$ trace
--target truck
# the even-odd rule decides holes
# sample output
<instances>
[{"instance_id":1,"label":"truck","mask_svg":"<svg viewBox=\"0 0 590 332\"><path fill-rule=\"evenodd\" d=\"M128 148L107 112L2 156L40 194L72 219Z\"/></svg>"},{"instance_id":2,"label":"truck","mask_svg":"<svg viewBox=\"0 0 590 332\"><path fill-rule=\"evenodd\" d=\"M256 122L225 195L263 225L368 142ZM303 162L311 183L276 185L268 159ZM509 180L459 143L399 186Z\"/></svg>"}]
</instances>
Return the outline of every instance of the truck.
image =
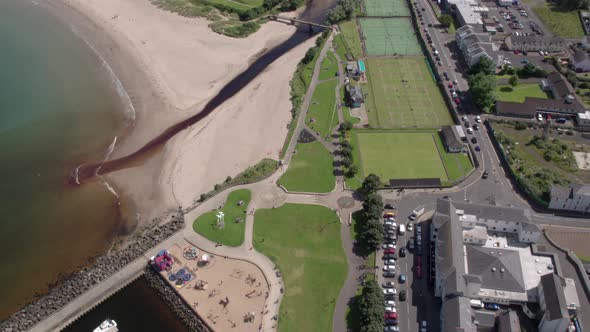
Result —
<instances>
[{"instance_id":1,"label":"truck","mask_svg":"<svg viewBox=\"0 0 590 332\"><path fill-rule=\"evenodd\" d=\"M481 300L477 300L473 299L475 300L470 300L470 306L474 308L481 309L484 307L482 302Z\"/></svg>"},{"instance_id":2,"label":"truck","mask_svg":"<svg viewBox=\"0 0 590 332\"><path fill-rule=\"evenodd\" d=\"M424 207L419 207L415 208L409 218L409 219L413 221L414 220L420 216L424 213L425 209Z\"/></svg>"},{"instance_id":3,"label":"truck","mask_svg":"<svg viewBox=\"0 0 590 332\"><path fill-rule=\"evenodd\" d=\"M401 224L400 224L398 229L399 235L404 235L405 233L405 225Z\"/></svg>"}]
</instances>

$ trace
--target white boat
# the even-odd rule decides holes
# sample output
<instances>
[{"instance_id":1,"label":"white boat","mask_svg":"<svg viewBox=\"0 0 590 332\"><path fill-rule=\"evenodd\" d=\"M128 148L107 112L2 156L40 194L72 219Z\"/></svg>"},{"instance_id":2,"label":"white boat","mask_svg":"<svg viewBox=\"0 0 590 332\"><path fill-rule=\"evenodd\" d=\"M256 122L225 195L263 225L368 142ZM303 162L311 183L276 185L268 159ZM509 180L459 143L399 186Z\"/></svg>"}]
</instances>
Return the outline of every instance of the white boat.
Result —
<instances>
[{"instance_id":1,"label":"white boat","mask_svg":"<svg viewBox=\"0 0 590 332\"><path fill-rule=\"evenodd\" d=\"M118 330L116 321L115 321L111 319L107 319L101 323L98 327L93 330L93 332L117 332Z\"/></svg>"}]
</instances>

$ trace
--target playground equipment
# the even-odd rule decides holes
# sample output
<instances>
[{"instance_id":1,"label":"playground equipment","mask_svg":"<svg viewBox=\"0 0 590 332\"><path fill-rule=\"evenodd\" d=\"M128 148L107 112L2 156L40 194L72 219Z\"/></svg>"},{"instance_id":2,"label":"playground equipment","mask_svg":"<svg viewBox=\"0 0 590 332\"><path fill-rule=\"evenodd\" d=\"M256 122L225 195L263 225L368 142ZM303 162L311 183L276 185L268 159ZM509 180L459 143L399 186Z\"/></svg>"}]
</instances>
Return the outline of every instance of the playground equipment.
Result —
<instances>
[{"instance_id":1,"label":"playground equipment","mask_svg":"<svg viewBox=\"0 0 590 332\"><path fill-rule=\"evenodd\" d=\"M188 247L184 249L183 254L184 258L188 260L193 260L197 258L198 256L198 249L195 247Z\"/></svg>"},{"instance_id":2,"label":"playground equipment","mask_svg":"<svg viewBox=\"0 0 590 332\"><path fill-rule=\"evenodd\" d=\"M223 228L225 225L224 218L225 216L223 211L218 211L218 212L216 215L217 220L216 223L216 227L219 229Z\"/></svg>"}]
</instances>

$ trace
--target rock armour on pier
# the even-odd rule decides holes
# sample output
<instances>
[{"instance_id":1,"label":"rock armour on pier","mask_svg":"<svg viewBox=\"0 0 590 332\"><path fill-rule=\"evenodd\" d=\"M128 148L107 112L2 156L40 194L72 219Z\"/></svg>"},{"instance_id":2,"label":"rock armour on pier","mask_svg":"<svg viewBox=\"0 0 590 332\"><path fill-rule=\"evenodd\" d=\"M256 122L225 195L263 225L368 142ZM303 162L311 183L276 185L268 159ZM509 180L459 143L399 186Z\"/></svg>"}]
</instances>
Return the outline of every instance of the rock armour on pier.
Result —
<instances>
[{"instance_id":1,"label":"rock armour on pier","mask_svg":"<svg viewBox=\"0 0 590 332\"><path fill-rule=\"evenodd\" d=\"M47 294L34 301L8 318L0 324L0 331L7 332L26 331L45 318L49 316L86 291L106 279L143 254L148 250L172 235L184 226L183 212L176 212L168 222L140 231L131 238L129 245L120 250L116 250L98 258L92 266L84 268L59 282L56 287L51 287ZM159 219L154 221L158 223Z\"/></svg>"}]
</instances>

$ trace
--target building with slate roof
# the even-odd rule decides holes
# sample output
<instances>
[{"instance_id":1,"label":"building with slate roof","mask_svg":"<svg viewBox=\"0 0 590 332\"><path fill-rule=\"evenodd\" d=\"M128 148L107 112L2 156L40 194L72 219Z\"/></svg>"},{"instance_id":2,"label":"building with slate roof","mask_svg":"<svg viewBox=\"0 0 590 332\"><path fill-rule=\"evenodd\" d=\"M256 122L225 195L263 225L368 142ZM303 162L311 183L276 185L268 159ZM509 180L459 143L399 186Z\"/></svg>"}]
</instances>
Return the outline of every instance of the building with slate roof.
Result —
<instances>
[{"instance_id":1,"label":"building with slate roof","mask_svg":"<svg viewBox=\"0 0 590 332\"><path fill-rule=\"evenodd\" d=\"M582 184L572 183L568 187L562 186L552 186L550 194L551 199L548 207L552 209L574 211L586 213L590 212L590 186Z\"/></svg>"},{"instance_id":2,"label":"building with slate roof","mask_svg":"<svg viewBox=\"0 0 590 332\"><path fill-rule=\"evenodd\" d=\"M570 63L576 72L585 72L590 71L590 56L584 51L580 49L576 49L572 56L570 58Z\"/></svg>"},{"instance_id":3,"label":"building with slate roof","mask_svg":"<svg viewBox=\"0 0 590 332\"><path fill-rule=\"evenodd\" d=\"M552 257L533 254L530 245L537 242L541 234L540 229L532 222L530 211L524 209L458 202L439 198L431 224L431 240L434 246L435 296L442 298L441 319L441 331L493 331L496 327L494 314L487 314L470 307L470 300L475 299L490 303L509 304L539 303L542 310L554 310L548 302L549 296L553 299L557 291L563 299L567 297L567 282L563 283L564 287L552 292L550 284L542 287L544 279L554 278L563 279L554 274ZM546 319L548 328L553 328L555 324L562 324L554 320L557 315L549 314ZM558 301L557 308L568 309L565 301ZM504 326L512 329L509 319Z\"/></svg>"},{"instance_id":4,"label":"building with slate roof","mask_svg":"<svg viewBox=\"0 0 590 332\"><path fill-rule=\"evenodd\" d=\"M544 313L539 326L539 332L565 331L570 321L567 309L567 304L564 293L565 279L562 278L553 273L542 276L539 284L540 306Z\"/></svg>"}]
</instances>

